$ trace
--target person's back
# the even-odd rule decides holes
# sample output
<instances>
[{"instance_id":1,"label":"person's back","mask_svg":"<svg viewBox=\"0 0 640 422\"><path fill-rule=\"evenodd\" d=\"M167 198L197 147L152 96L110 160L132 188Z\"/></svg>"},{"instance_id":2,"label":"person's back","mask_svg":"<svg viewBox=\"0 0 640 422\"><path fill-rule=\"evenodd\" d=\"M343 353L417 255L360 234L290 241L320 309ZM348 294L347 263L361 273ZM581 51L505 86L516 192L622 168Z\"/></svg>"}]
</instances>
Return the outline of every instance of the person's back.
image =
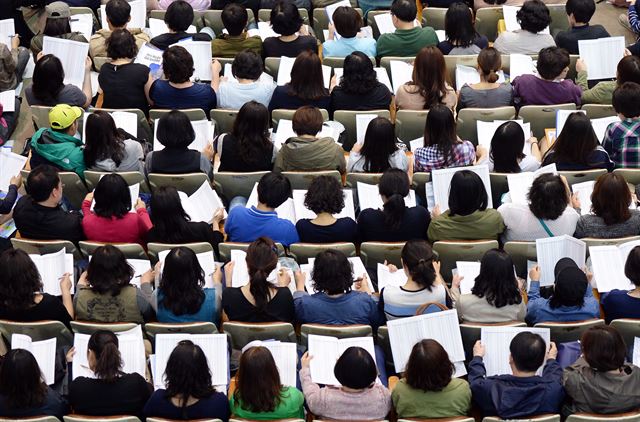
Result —
<instances>
[{"instance_id":1,"label":"person's back","mask_svg":"<svg viewBox=\"0 0 640 422\"><path fill-rule=\"evenodd\" d=\"M99 57L107 57L107 39L111 36L112 32L118 29L124 29L130 32L135 40L136 47L139 49L144 44L150 41L149 35L140 28L127 28L131 18L131 7L126 0L111 0L106 3L105 10L108 28L102 28L96 31L91 37L89 41L89 53L92 59Z\"/></svg>"},{"instance_id":2,"label":"person's back","mask_svg":"<svg viewBox=\"0 0 640 422\"><path fill-rule=\"evenodd\" d=\"M568 0L565 7L570 26L569 30L561 31L555 35L555 39L557 46L565 49L571 54L579 54L579 40L589 40L601 38L605 38L610 36L606 29L601 25L590 25L589 23L596 9L596 5L594 0Z\"/></svg>"},{"instance_id":3,"label":"person's back","mask_svg":"<svg viewBox=\"0 0 640 422\"><path fill-rule=\"evenodd\" d=\"M248 21L248 14L246 9L243 5L236 3L229 3L223 8L221 18L227 33L218 34L216 38L211 43L211 49L214 57L218 57L233 58L239 53L245 50L249 50L259 55L262 55L262 41L260 36L251 36L247 33L246 28Z\"/></svg>"},{"instance_id":4,"label":"person's back","mask_svg":"<svg viewBox=\"0 0 640 422\"><path fill-rule=\"evenodd\" d=\"M173 0L167 8L164 18L164 21L170 32L164 34L158 35L150 40L150 44L161 50L166 50L172 45L184 39L190 38L194 41L211 41L211 36L205 32L197 33L188 33L186 32L193 23L194 19L194 13L193 8L189 2L181 0Z\"/></svg>"},{"instance_id":5,"label":"person's back","mask_svg":"<svg viewBox=\"0 0 640 422\"><path fill-rule=\"evenodd\" d=\"M106 380L83 377L76 378L69 386L69 401L75 413L92 416L133 415L141 415L144 406L151 394L151 387L139 373L131 373L122 375L112 382Z\"/></svg>"},{"instance_id":6,"label":"person's back","mask_svg":"<svg viewBox=\"0 0 640 422\"><path fill-rule=\"evenodd\" d=\"M396 30L392 33L383 34L378 38L376 47L377 51L377 57L394 56L406 57L407 56L414 56L423 48L427 46L434 46L438 44L438 38L433 28L427 27L415 26L415 22L417 14L416 4L408 0L394 0L391 6L391 16L392 22Z\"/></svg>"},{"instance_id":7,"label":"person's back","mask_svg":"<svg viewBox=\"0 0 640 422\"><path fill-rule=\"evenodd\" d=\"M547 28L551 22L550 12L544 1L538 0L526 0L517 12L517 20L521 28L511 32L505 31L501 33L494 42L493 47L503 54L536 54L543 48L555 46L555 42L552 36L543 32Z\"/></svg>"},{"instance_id":8,"label":"person's back","mask_svg":"<svg viewBox=\"0 0 640 422\"><path fill-rule=\"evenodd\" d=\"M640 105L637 100L640 93L640 84L633 82L625 82L614 91L612 101L614 108L623 121L611 123L607 129L602 144L614 163L616 168L636 168L640 167L640 158L638 151L640 148Z\"/></svg>"},{"instance_id":9,"label":"person's back","mask_svg":"<svg viewBox=\"0 0 640 422\"><path fill-rule=\"evenodd\" d=\"M461 88L458 103L458 109L469 108L493 108L497 107L508 106L513 103L513 86L508 82L503 82L499 87L491 89L474 89L466 84Z\"/></svg>"}]
</instances>

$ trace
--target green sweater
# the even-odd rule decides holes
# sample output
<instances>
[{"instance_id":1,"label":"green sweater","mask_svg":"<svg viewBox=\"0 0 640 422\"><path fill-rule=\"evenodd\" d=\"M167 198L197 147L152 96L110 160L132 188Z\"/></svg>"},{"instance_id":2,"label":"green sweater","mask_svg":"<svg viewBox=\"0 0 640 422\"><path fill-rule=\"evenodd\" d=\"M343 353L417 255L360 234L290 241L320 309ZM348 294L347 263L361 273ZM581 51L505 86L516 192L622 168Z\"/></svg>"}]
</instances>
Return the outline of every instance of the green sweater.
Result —
<instances>
[{"instance_id":1,"label":"green sweater","mask_svg":"<svg viewBox=\"0 0 640 422\"><path fill-rule=\"evenodd\" d=\"M217 36L211 43L213 57L234 58L239 53L245 50L250 50L261 56L262 54L262 39L258 36L250 36L245 32L239 36L232 36L223 33Z\"/></svg>"},{"instance_id":2,"label":"green sweater","mask_svg":"<svg viewBox=\"0 0 640 422\"><path fill-rule=\"evenodd\" d=\"M582 104L587 104L591 103L600 104L612 104L612 95L617 85L617 81L603 81L598 83L591 89L588 88L588 75L586 71L582 71L577 73L576 83L582 88L582 95L581 100Z\"/></svg>"},{"instance_id":3,"label":"green sweater","mask_svg":"<svg viewBox=\"0 0 640 422\"><path fill-rule=\"evenodd\" d=\"M471 391L467 381L457 378L452 378L449 384L441 391L426 391L414 389L406 383L405 378L399 381L392 392L392 400L398 416L402 418L440 418L460 416L465 416L469 410L471 402Z\"/></svg>"},{"instance_id":4,"label":"green sweater","mask_svg":"<svg viewBox=\"0 0 640 422\"><path fill-rule=\"evenodd\" d=\"M505 227L503 220L499 212L494 209L487 209L483 211L478 210L469 215L463 216L460 215L450 216L448 210L431 220L428 230L428 239L433 242L441 240L469 240L498 239L498 236L504 231Z\"/></svg>"},{"instance_id":5,"label":"green sweater","mask_svg":"<svg viewBox=\"0 0 640 422\"><path fill-rule=\"evenodd\" d=\"M416 56L419 51L424 47L438 45L438 38L432 27L415 27L407 30L398 29L393 33L384 34L380 36L377 42L377 57L391 56L402 57Z\"/></svg>"},{"instance_id":6,"label":"green sweater","mask_svg":"<svg viewBox=\"0 0 640 422\"><path fill-rule=\"evenodd\" d=\"M233 393L229 398L231 414L240 418L252 420L266 420L296 418L303 419L304 415L303 405L304 403L304 397L301 391L293 387L283 387L280 404L272 412L253 412L243 408L242 400L236 401Z\"/></svg>"}]
</instances>

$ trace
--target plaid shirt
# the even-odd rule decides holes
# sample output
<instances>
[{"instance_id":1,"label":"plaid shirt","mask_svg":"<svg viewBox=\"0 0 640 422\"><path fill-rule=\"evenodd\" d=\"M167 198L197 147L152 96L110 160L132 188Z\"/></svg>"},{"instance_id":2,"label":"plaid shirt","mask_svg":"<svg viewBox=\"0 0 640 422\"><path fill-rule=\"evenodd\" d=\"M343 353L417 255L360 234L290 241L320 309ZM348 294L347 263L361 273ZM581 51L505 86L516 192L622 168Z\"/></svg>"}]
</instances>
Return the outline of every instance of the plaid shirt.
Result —
<instances>
[{"instance_id":1,"label":"plaid shirt","mask_svg":"<svg viewBox=\"0 0 640 422\"><path fill-rule=\"evenodd\" d=\"M611 123L607 128L603 142L603 147L609 154L616 168L640 168L640 119L626 119L622 121Z\"/></svg>"},{"instance_id":2,"label":"plaid shirt","mask_svg":"<svg viewBox=\"0 0 640 422\"><path fill-rule=\"evenodd\" d=\"M448 163L435 145L417 148L414 154L414 172L429 172L433 170L441 169L449 167L457 167L471 165L474 163L476 157L475 152L475 148L471 142L465 140L455 145L452 151L452 155Z\"/></svg>"}]
</instances>

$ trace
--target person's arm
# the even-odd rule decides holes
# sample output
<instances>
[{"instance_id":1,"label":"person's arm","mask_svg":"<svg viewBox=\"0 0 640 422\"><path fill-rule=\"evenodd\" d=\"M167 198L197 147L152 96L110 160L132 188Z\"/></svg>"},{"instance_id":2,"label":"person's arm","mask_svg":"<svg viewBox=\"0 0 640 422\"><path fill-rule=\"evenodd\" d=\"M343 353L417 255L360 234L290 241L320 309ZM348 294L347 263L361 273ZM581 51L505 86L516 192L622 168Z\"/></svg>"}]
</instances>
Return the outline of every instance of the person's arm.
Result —
<instances>
[{"instance_id":1,"label":"person's arm","mask_svg":"<svg viewBox=\"0 0 640 422\"><path fill-rule=\"evenodd\" d=\"M634 32L639 35L640 32L640 21L638 18L638 16L635 4L635 0L631 0L629 3L628 12L628 16L629 24L633 32Z\"/></svg>"},{"instance_id":2,"label":"person's arm","mask_svg":"<svg viewBox=\"0 0 640 422\"><path fill-rule=\"evenodd\" d=\"M137 214L138 218L138 223L139 229L138 229L142 239L146 236L146 234L153 226L148 213L146 207L145 203L139 198L138 198L136 203L135 210Z\"/></svg>"},{"instance_id":3,"label":"person's arm","mask_svg":"<svg viewBox=\"0 0 640 422\"><path fill-rule=\"evenodd\" d=\"M61 297L63 305L67 311L72 320L74 317L74 310L73 303L71 295L71 288L72 284L71 279L69 273L65 273L60 281Z\"/></svg>"},{"instance_id":4,"label":"person's arm","mask_svg":"<svg viewBox=\"0 0 640 422\"><path fill-rule=\"evenodd\" d=\"M6 214L10 213L16 201L18 193L18 189L22 183L22 179L20 175L16 175L18 176L14 176L10 179L10 183L8 191L4 199L0 201L0 215Z\"/></svg>"},{"instance_id":5,"label":"person's arm","mask_svg":"<svg viewBox=\"0 0 640 422\"><path fill-rule=\"evenodd\" d=\"M320 388L318 384L314 383L311 379L310 368L310 362L313 357L307 352L301 357L301 368L299 374L302 389L305 399L310 411L316 414L323 414L329 403L325 403L327 398L324 392L325 388Z\"/></svg>"},{"instance_id":6,"label":"person's arm","mask_svg":"<svg viewBox=\"0 0 640 422\"><path fill-rule=\"evenodd\" d=\"M529 271L530 282L530 287L528 293L528 301L530 302L540 298L540 271L537 265Z\"/></svg>"},{"instance_id":7,"label":"person's arm","mask_svg":"<svg viewBox=\"0 0 640 422\"><path fill-rule=\"evenodd\" d=\"M223 270L221 264L216 264L214 273L213 278L213 284L215 295L215 308L214 323L217 323L221 312L221 304L223 287L222 282L222 278Z\"/></svg>"},{"instance_id":8,"label":"person's arm","mask_svg":"<svg viewBox=\"0 0 640 422\"><path fill-rule=\"evenodd\" d=\"M92 98L93 96L91 84L91 69L92 63L91 58L87 56L85 60L85 71L82 91L86 97L85 102L81 107L85 109L91 105Z\"/></svg>"},{"instance_id":9,"label":"person's arm","mask_svg":"<svg viewBox=\"0 0 640 422\"><path fill-rule=\"evenodd\" d=\"M561 366L557 361L557 357L558 351L555 342L550 342L549 349L546 356L546 363L543 369L542 378L549 379L560 383L562 382L563 370Z\"/></svg>"},{"instance_id":10,"label":"person's arm","mask_svg":"<svg viewBox=\"0 0 640 422\"><path fill-rule=\"evenodd\" d=\"M221 80L220 71L221 73L222 67L218 60L213 60L212 64L211 65L212 77L211 86L213 90L217 93L218 93Z\"/></svg>"},{"instance_id":11,"label":"person's arm","mask_svg":"<svg viewBox=\"0 0 640 422\"><path fill-rule=\"evenodd\" d=\"M479 339L473 346L473 359L470 361L469 366L468 381L472 388L486 380L486 369L483 362L483 358L485 353L485 347Z\"/></svg>"},{"instance_id":12,"label":"person's arm","mask_svg":"<svg viewBox=\"0 0 640 422\"><path fill-rule=\"evenodd\" d=\"M154 104L151 98L151 94L150 93L154 80L151 73L149 73L149 75L144 87L144 91L147 102L150 106L153 106Z\"/></svg>"},{"instance_id":13,"label":"person's arm","mask_svg":"<svg viewBox=\"0 0 640 422\"><path fill-rule=\"evenodd\" d=\"M531 146L531 155L539 162L543 161L542 160L542 156L541 151L539 146L539 142L537 138L533 136L532 136L527 139L527 141Z\"/></svg>"}]
</instances>

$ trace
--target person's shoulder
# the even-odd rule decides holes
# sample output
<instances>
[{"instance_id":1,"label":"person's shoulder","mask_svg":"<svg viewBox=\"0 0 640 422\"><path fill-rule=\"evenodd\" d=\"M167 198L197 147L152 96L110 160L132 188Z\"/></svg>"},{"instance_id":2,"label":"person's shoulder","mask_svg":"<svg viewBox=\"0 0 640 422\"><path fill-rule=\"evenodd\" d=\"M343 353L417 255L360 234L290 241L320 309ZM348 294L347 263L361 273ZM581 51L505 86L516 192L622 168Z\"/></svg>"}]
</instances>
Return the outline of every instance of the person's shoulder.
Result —
<instances>
[{"instance_id":1,"label":"person's shoulder","mask_svg":"<svg viewBox=\"0 0 640 422\"><path fill-rule=\"evenodd\" d=\"M303 393L295 387L291 386L285 386L282 388L281 397L290 400L295 403L299 403L301 407L305 399Z\"/></svg>"}]
</instances>

